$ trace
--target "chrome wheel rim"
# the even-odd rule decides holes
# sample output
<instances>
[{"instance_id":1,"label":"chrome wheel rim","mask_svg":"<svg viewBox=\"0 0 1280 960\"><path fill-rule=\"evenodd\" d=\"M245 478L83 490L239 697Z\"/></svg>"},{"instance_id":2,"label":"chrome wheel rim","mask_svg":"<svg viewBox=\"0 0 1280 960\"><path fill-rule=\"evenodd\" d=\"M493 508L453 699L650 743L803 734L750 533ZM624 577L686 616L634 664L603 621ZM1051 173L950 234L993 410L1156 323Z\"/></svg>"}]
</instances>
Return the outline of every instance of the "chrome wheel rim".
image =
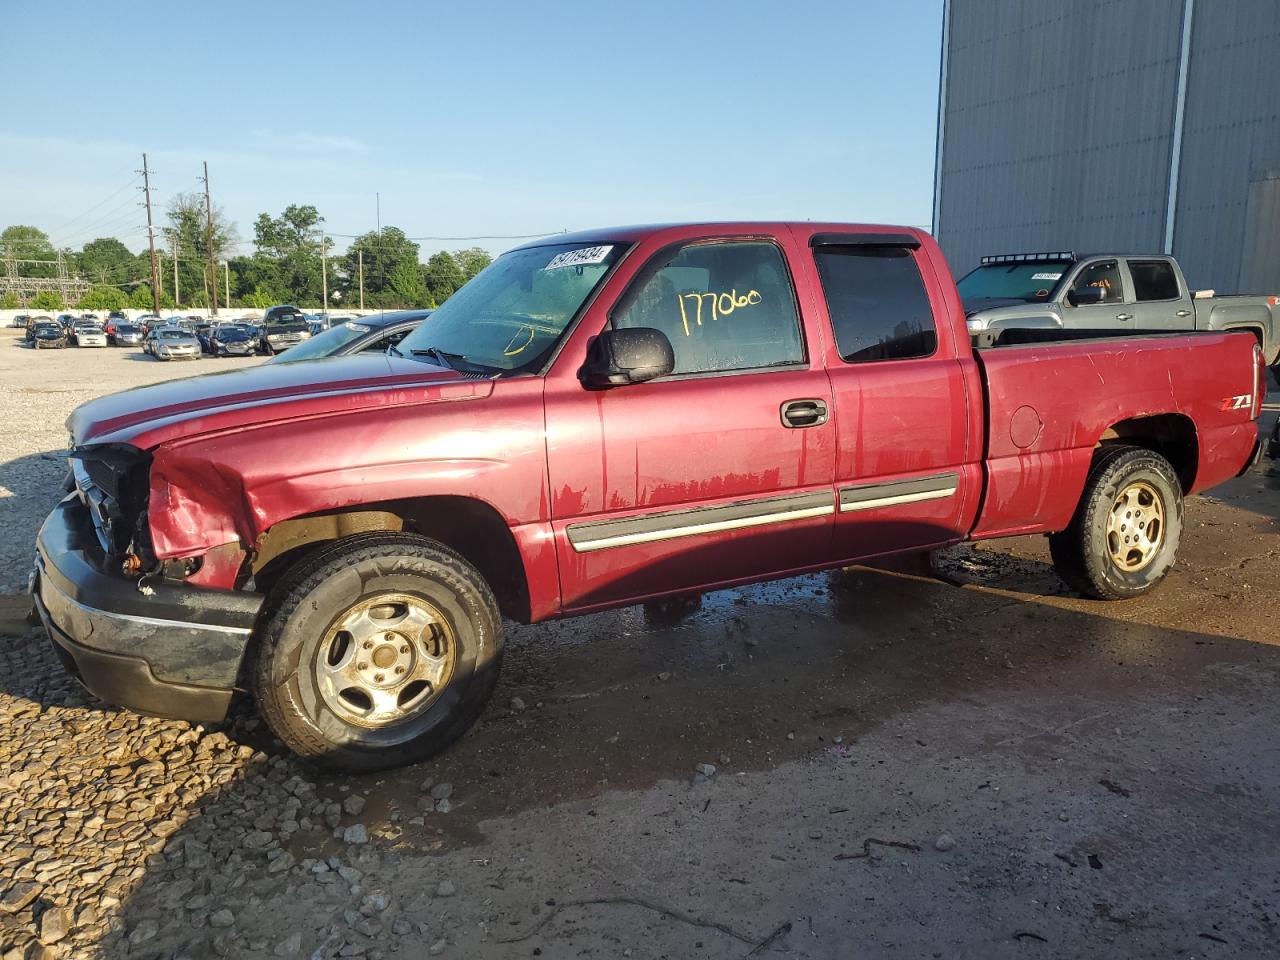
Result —
<instances>
[{"instance_id":1,"label":"chrome wheel rim","mask_svg":"<svg viewBox=\"0 0 1280 960\"><path fill-rule=\"evenodd\" d=\"M1152 485L1144 481L1135 481L1124 488L1116 498L1108 519L1107 530L1108 548L1113 564L1123 572L1135 572L1149 565L1160 550L1165 534L1165 513L1162 497Z\"/></svg>"},{"instance_id":2,"label":"chrome wheel rim","mask_svg":"<svg viewBox=\"0 0 1280 960\"><path fill-rule=\"evenodd\" d=\"M344 721L364 728L379 729L399 724L422 714L440 697L456 667L457 647L451 626L440 611L423 598L407 594L384 593L359 601L337 617L317 648L314 665L318 690L326 706Z\"/></svg>"}]
</instances>

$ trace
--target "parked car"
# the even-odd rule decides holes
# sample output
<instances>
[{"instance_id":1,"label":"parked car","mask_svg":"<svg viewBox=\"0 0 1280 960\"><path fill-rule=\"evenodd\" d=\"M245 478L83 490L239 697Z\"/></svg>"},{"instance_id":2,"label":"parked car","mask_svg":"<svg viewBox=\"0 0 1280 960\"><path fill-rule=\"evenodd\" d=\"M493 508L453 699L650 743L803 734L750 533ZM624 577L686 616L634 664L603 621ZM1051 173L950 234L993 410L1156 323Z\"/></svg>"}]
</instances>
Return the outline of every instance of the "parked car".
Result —
<instances>
[{"instance_id":1,"label":"parked car","mask_svg":"<svg viewBox=\"0 0 1280 960\"><path fill-rule=\"evenodd\" d=\"M46 315L34 315L27 318L26 325L25 340L30 341L33 339L34 329L39 323L56 323L58 322Z\"/></svg>"},{"instance_id":2,"label":"parked car","mask_svg":"<svg viewBox=\"0 0 1280 960\"><path fill-rule=\"evenodd\" d=\"M109 337L112 335L117 325L121 323L128 323L128 316L122 311L111 311L107 316L104 327L105 331Z\"/></svg>"},{"instance_id":3,"label":"parked car","mask_svg":"<svg viewBox=\"0 0 1280 960\"><path fill-rule=\"evenodd\" d=\"M161 317L157 314L141 314L136 321L143 329L145 333L149 333L151 329L163 322Z\"/></svg>"},{"instance_id":4,"label":"parked car","mask_svg":"<svg viewBox=\"0 0 1280 960\"><path fill-rule=\"evenodd\" d=\"M1267 448L1267 456L1274 461L1280 461L1280 418L1277 418L1270 437Z\"/></svg>"},{"instance_id":5,"label":"parked car","mask_svg":"<svg viewBox=\"0 0 1280 960\"><path fill-rule=\"evenodd\" d=\"M108 332L108 341L115 346L136 346L142 344L145 334L144 327L139 324L127 320L117 321L113 328Z\"/></svg>"},{"instance_id":6,"label":"parked car","mask_svg":"<svg viewBox=\"0 0 1280 960\"><path fill-rule=\"evenodd\" d=\"M981 265L961 279L957 285L968 314L967 327L970 334L997 337L1002 330L1055 329L1080 332L1080 336L1095 336L1100 330L1121 333L1191 330L1243 330L1252 333L1261 344L1268 367L1280 361L1280 296L1216 296L1213 291L1191 291L1175 258L1161 255L1074 254L1062 253L1024 253L983 257Z\"/></svg>"},{"instance_id":7,"label":"parked car","mask_svg":"<svg viewBox=\"0 0 1280 960\"><path fill-rule=\"evenodd\" d=\"M199 342L193 334L175 325L167 325L156 328L148 334L144 342L144 350L158 360L187 359L200 359L201 351Z\"/></svg>"},{"instance_id":8,"label":"parked car","mask_svg":"<svg viewBox=\"0 0 1280 960\"><path fill-rule=\"evenodd\" d=\"M201 341L205 352L215 356L248 356L256 353L257 345L254 329L250 325L234 323L223 323L213 327Z\"/></svg>"},{"instance_id":9,"label":"parked car","mask_svg":"<svg viewBox=\"0 0 1280 960\"><path fill-rule=\"evenodd\" d=\"M297 345L311 336L304 314L294 305L279 305L268 308L261 324L262 331L259 341L259 351L265 354L272 355Z\"/></svg>"},{"instance_id":10,"label":"parked car","mask_svg":"<svg viewBox=\"0 0 1280 960\"><path fill-rule=\"evenodd\" d=\"M79 321L72 326L72 338L77 347L107 347L107 336L102 326L92 321Z\"/></svg>"},{"instance_id":11,"label":"parked car","mask_svg":"<svg viewBox=\"0 0 1280 960\"><path fill-rule=\"evenodd\" d=\"M29 315L23 314L18 314L13 317L10 324L11 328L25 328L30 317Z\"/></svg>"},{"instance_id":12,"label":"parked car","mask_svg":"<svg viewBox=\"0 0 1280 960\"><path fill-rule=\"evenodd\" d=\"M1055 566L1069 584L1094 599L1136 598L1158 586L1174 562L1182 532L1183 498L1232 478L1256 460L1264 365L1252 334L1195 332L1074 340L1067 336L973 350L958 295L939 246L921 229L800 222L640 226L553 237L507 251L390 352L253 368L156 384L86 402L69 417L76 495L62 500L42 526L32 590L43 625L87 687L104 699L149 713L206 721L223 718L237 689L249 689L270 729L297 753L342 769L367 770L420 760L452 743L477 717L497 682L505 618L535 622L974 540L1047 533Z\"/></svg>"},{"instance_id":13,"label":"parked car","mask_svg":"<svg viewBox=\"0 0 1280 960\"><path fill-rule=\"evenodd\" d=\"M397 344L433 312L429 310L392 312L348 321L317 335L282 354L271 357L266 363L286 363L326 357L345 356L360 352L385 353L388 348Z\"/></svg>"},{"instance_id":14,"label":"parked car","mask_svg":"<svg viewBox=\"0 0 1280 960\"><path fill-rule=\"evenodd\" d=\"M68 332L73 324L78 318L77 318L71 314L64 313L57 316L57 322L63 327L64 332Z\"/></svg>"},{"instance_id":15,"label":"parked car","mask_svg":"<svg viewBox=\"0 0 1280 960\"><path fill-rule=\"evenodd\" d=\"M60 349L67 346L67 334L62 325L46 317L39 320L33 325L30 339L35 349L55 348Z\"/></svg>"}]
</instances>

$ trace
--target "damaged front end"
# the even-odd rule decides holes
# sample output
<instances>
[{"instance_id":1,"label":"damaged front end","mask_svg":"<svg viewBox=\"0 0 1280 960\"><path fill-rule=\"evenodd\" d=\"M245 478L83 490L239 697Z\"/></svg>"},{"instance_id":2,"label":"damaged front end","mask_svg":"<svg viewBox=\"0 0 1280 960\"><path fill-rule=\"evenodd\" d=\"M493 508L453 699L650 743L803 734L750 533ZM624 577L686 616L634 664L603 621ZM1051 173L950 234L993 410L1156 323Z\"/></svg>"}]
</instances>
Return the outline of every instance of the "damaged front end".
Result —
<instances>
[{"instance_id":1,"label":"damaged front end","mask_svg":"<svg viewBox=\"0 0 1280 960\"><path fill-rule=\"evenodd\" d=\"M262 599L251 592L211 588L194 582L203 565L202 558L158 559L151 537L152 455L123 443L75 448L70 455L69 494L53 510L40 530L31 590L36 609L65 667L100 699L140 712L189 720L217 720L226 715Z\"/></svg>"}]
</instances>

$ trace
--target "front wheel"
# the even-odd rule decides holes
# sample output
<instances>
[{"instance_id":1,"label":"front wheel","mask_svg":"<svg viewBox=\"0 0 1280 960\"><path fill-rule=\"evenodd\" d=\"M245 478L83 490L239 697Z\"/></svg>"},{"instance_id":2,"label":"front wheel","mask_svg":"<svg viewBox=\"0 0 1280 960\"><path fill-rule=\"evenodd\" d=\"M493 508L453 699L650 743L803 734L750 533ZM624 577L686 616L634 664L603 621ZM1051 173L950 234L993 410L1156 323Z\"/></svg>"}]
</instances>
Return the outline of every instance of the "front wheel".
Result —
<instances>
[{"instance_id":1,"label":"front wheel","mask_svg":"<svg viewBox=\"0 0 1280 960\"><path fill-rule=\"evenodd\" d=\"M1174 563L1182 532L1183 510L1181 486L1173 467L1164 457L1146 448L1116 446L1103 449L1095 458L1079 505L1068 529L1049 537L1054 567L1066 583L1087 597L1110 600L1138 597L1158 586Z\"/></svg>"},{"instance_id":2,"label":"front wheel","mask_svg":"<svg viewBox=\"0 0 1280 960\"><path fill-rule=\"evenodd\" d=\"M253 671L253 688L266 723L295 753L333 768L354 772L375 770L416 762L442 750L472 725L492 693L500 667L503 640L501 620L493 593L476 569L448 547L423 537L399 533L370 533L347 538L317 551L284 576L267 599Z\"/></svg>"}]
</instances>

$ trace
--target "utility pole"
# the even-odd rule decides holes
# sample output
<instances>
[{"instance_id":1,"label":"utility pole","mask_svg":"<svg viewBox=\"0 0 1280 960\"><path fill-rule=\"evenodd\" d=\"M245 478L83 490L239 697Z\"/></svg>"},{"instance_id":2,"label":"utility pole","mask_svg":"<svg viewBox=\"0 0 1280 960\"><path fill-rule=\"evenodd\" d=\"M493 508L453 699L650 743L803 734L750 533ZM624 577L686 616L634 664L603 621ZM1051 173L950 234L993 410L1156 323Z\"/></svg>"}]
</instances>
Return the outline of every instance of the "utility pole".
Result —
<instances>
[{"instance_id":1,"label":"utility pole","mask_svg":"<svg viewBox=\"0 0 1280 960\"><path fill-rule=\"evenodd\" d=\"M178 239L176 233L172 238L173 266L174 296L175 307L180 308L180 295L179 284L178 261Z\"/></svg>"},{"instance_id":2,"label":"utility pole","mask_svg":"<svg viewBox=\"0 0 1280 960\"><path fill-rule=\"evenodd\" d=\"M150 269L153 312L158 315L160 307L159 302L159 280L152 215L147 156L144 151L143 156L143 164L144 192L150 255Z\"/></svg>"},{"instance_id":3,"label":"utility pole","mask_svg":"<svg viewBox=\"0 0 1280 960\"><path fill-rule=\"evenodd\" d=\"M216 260L213 245L213 228L207 164L207 160L203 164L204 174L203 178L206 206L206 234L212 291L212 316L218 316L218 303L216 277Z\"/></svg>"},{"instance_id":4,"label":"utility pole","mask_svg":"<svg viewBox=\"0 0 1280 960\"><path fill-rule=\"evenodd\" d=\"M230 310L231 300L229 290L229 261L224 261L224 298L225 306Z\"/></svg>"},{"instance_id":5,"label":"utility pole","mask_svg":"<svg viewBox=\"0 0 1280 960\"><path fill-rule=\"evenodd\" d=\"M363 248L358 249L358 273L359 295L359 307L362 312L364 309L364 287L363 264Z\"/></svg>"},{"instance_id":6,"label":"utility pole","mask_svg":"<svg viewBox=\"0 0 1280 960\"><path fill-rule=\"evenodd\" d=\"M323 310L327 315L328 309L327 263L327 237L322 234L321 243L322 275L322 294Z\"/></svg>"}]
</instances>

